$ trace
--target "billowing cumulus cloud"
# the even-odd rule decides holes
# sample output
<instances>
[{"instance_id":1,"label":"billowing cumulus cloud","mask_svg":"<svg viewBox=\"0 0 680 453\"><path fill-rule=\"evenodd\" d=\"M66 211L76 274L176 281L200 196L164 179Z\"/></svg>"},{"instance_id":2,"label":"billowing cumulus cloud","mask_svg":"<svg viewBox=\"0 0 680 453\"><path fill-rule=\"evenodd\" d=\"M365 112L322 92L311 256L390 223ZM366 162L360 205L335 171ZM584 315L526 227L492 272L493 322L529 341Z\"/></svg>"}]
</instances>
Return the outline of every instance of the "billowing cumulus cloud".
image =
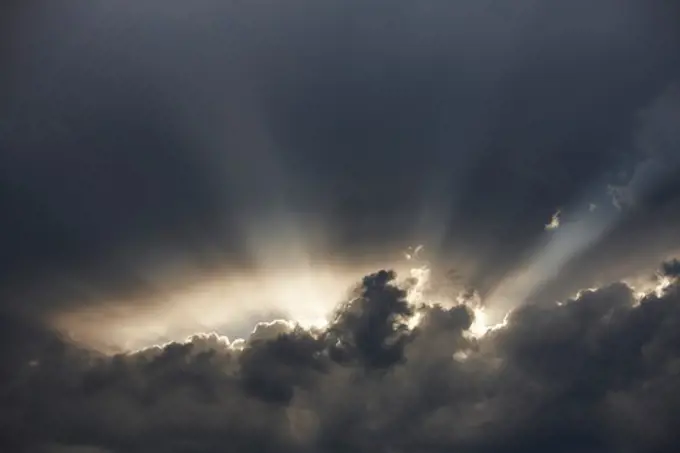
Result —
<instances>
[{"instance_id":1,"label":"billowing cumulus cloud","mask_svg":"<svg viewBox=\"0 0 680 453\"><path fill-rule=\"evenodd\" d=\"M680 280L673 275L661 292L639 296L623 282L581 292L573 298L559 303L521 306L509 314L504 324L479 337L469 335L475 314L467 305L409 305L405 288L395 281L393 272L382 271L365 277L326 328L308 330L278 321L259 325L245 343L214 334L196 334L186 340L111 356L81 349L56 336L45 340L40 349L29 352L18 345L23 357L15 362L3 389L1 416L3 443L10 451L183 452L253 451L330 452L472 451L477 452L552 451L564 452L587 451L671 452L678 443L679 385ZM670 274L677 262L668 262L660 273ZM406 329L406 321L418 315L418 324Z\"/></svg>"}]
</instances>

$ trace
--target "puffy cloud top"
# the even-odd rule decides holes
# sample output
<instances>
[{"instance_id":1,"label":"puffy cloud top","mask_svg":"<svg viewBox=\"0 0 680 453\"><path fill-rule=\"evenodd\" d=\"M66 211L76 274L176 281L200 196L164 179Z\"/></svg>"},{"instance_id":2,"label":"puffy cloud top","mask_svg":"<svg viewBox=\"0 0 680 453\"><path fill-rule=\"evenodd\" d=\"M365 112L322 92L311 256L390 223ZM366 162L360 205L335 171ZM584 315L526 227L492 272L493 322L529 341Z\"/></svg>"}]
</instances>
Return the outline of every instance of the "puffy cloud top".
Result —
<instances>
[{"instance_id":1,"label":"puffy cloud top","mask_svg":"<svg viewBox=\"0 0 680 453\"><path fill-rule=\"evenodd\" d=\"M307 330L286 322L262 323L243 344L213 333L193 335L184 341L112 356L81 349L45 331L40 349L16 346L24 355L4 377L0 418L4 451L193 452L241 451L354 452L474 451L479 452L554 451L561 452L590 451L671 452L680 440L675 428L680 421L680 283L675 279L659 293L650 292L641 299L623 282L584 291L564 302L527 305L515 309L502 325L479 337L468 334L475 315L469 306L411 305L394 272L384 270L364 278L325 329ZM678 261L663 262L660 275L674 272Z\"/></svg>"}]
</instances>

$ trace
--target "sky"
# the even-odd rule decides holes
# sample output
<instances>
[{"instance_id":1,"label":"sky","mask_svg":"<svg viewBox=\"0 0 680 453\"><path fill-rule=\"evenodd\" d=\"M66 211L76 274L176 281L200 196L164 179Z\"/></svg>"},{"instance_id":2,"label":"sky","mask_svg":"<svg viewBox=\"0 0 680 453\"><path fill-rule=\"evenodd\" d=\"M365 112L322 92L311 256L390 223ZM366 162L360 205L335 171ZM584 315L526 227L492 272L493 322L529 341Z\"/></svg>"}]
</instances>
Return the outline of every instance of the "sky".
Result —
<instances>
[{"instance_id":1,"label":"sky","mask_svg":"<svg viewBox=\"0 0 680 453\"><path fill-rule=\"evenodd\" d=\"M664 452L677 450L680 406L680 264L680 3L662 0L495 1L491 0L210 0L4 1L0 18L0 450L44 453L381 452Z\"/></svg>"}]
</instances>

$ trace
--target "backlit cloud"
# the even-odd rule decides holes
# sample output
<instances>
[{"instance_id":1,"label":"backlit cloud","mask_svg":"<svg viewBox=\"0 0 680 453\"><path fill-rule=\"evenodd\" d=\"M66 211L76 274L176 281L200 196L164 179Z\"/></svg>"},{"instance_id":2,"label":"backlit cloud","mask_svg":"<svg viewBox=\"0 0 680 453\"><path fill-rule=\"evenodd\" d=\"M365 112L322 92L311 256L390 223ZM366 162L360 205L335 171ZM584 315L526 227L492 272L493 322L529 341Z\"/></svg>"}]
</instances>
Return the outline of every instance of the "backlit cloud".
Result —
<instances>
[{"instance_id":1,"label":"backlit cloud","mask_svg":"<svg viewBox=\"0 0 680 453\"><path fill-rule=\"evenodd\" d=\"M46 333L39 349L14 357L12 372L4 378L1 417L5 444L13 451L89 451L201 452L237 448L241 451L367 452L467 450L497 452L542 449L557 451L671 451L678 440L676 426L680 405L677 372L680 305L678 279L669 280L661 293L650 292L637 303L632 289L622 282L583 292L566 302L520 306L510 314L504 324L480 336L469 336L476 314L468 305L424 305L412 309L393 272L382 271L365 277L326 328L309 330L282 321L260 324L243 343L214 334L198 334L181 341L112 356L84 350ZM419 312L420 321L409 329L408 320ZM674 263L664 263L662 272L668 274Z\"/></svg>"}]
</instances>

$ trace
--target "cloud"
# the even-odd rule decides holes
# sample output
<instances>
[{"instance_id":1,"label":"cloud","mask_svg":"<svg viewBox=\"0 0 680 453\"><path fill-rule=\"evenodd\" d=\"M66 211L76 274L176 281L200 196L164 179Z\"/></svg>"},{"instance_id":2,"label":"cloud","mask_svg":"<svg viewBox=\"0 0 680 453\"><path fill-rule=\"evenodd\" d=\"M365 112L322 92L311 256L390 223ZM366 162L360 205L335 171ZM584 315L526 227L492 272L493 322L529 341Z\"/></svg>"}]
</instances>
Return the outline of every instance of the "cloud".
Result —
<instances>
[{"instance_id":1,"label":"cloud","mask_svg":"<svg viewBox=\"0 0 680 453\"><path fill-rule=\"evenodd\" d=\"M404 303L405 290L399 288L391 272L383 271L367 276L356 289L357 297L340 306L334 322L325 330L309 330L299 327L281 329L282 323L261 324L241 347L216 334L197 334L184 341L110 357L78 348L56 337L40 351L24 352L24 365L16 361L12 373L23 377L11 388L3 386L1 416L3 444L13 451L70 451L151 452L283 451L297 452L492 451L672 451L679 440L675 428L680 407L678 374L680 318L680 287L676 279L659 294L651 292L638 301L630 287L622 283L584 291L560 304L525 305L511 312L504 325L478 338L468 334L475 315L468 306L421 305L418 326L407 331L403 323L417 314ZM667 271L676 263L668 262L661 267ZM261 336L263 328L277 334Z\"/></svg>"},{"instance_id":2,"label":"cloud","mask_svg":"<svg viewBox=\"0 0 680 453\"><path fill-rule=\"evenodd\" d=\"M680 218L677 214L680 210L680 164L678 157L680 138L674 125L680 120L680 89L676 78L635 114L635 121L629 148L629 155L635 156L624 183L609 188L612 199L605 199L603 191L599 196L598 210L578 218L587 227L587 231L578 237L584 239L595 234L599 227L590 225L588 219L600 219L604 229L584 248L563 265L560 277L544 287L537 294L537 299L560 299L585 286L598 286L608 281L621 279L643 272L656 262L667 259L677 254L680 246L673 238L680 223ZM616 208L611 210L612 200Z\"/></svg>"},{"instance_id":3,"label":"cloud","mask_svg":"<svg viewBox=\"0 0 680 453\"><path fill-rule=\"evenodd\" d=\"M676 80L647 107L638 114L638 128L635 134L633 146L637 149L643 160L634 168L630 181L624 186L612 187L613 201L619 207L653 203L655 197L667 190L669 183L673 186L673 180L680 170L680 159L677 151L680 146L680 134L675 126L680 120L680 84Z\"/></svg>"},{"instance_id":4,"label":"cloud","mask_svg":"<svg viewBox=\"0 0 680 453\"><path fill-rule=\"evenodd\" d=\"M4 451L204 452L239 451L316 452L557 451L669 451L677 442L677 265L667 260L645 298L625 283L680 252L677 132L680 38L677 5L658 0L572 1L557 6L529 0L501 4L487 0L404 2L319 0L237 2L123 1L114 5L95 2L28 2L0 19L3 36L0 119L0 354L0 448ZM346 270L393 268L393 257L408 244L424 244L408 252L412 260L432 262L431 286L416 288L422 306L410 303L413 288L400 284L390 270L368 275L322 328L318 322ZM480 337L481 310L496 295L512 299L514 309L505 321ZM111 356L84 347L113 339L134 349ZM545 224L560 206L560 228L546 233ZM233 292L212 282L243 282ZM202 325L209 331L179 340ZM509 290L504 284L531 270ZM157 337L159 346L137 349Z\"/></svg>"},{"instance_id":5,"label":"cloud","mask_svg":"<svg viewBox=\"0 0 680 453\"><path fill-rule=\"evenodd\" d=\"M680 277L680 261L676 259L663 263L661 272L663 276L674 278Z\"/></svg>"},{"instance_id":6,"label":"cloud","mask_svg":"<svg viewBox=\"0 0 680 453\"><path fill-rule=\"evenodd\" d=\"M340 307L328 329L328 340L332 343L331 355L337 362L356 361L368 368L387 368L402 360L404 347L409 338L407 321L414 314L407 299L407 291L394 285L396 274L392 271L381 271L364 278L363 283L357 291L357 297Z\"/></svg>"},{"instance_id":7,"label":"cloud","mask_svg":"<svg viewBox=\"0 0 680 453\"><path fill-rule=\"evenodd\" d=\"M456 263L466 283L485 294L518 265L540 238L553 210L612 185L626 185L618 170L634 168L642 158L631 137L636 115L678 76L675 7L658 1L573 2L557 9L532 0L521 0L501 7L490 1L428 2L426 6L402 2L394 8L375 7L382 1L354 2L294 0L285 7L269 2L222 2L199 0L192 8L179 1L70 4L38 1L41 8L26 7L7 31L12 47L11 69L0 88L7 96L0 109L0 211L14 213L4 217L0 283L14 309L31 310L40 319L71 309L149 305L206 276L289 266L308 267L324 260L369 261L372 267L408 244L424 244L433 261Z\"/></svg>"},{"instance_id":8,"label":"cloud","mask_svg":"<svg viewBox=\"0 0 680 453\"><path fill-rule=\"evenodd\" d=\"M545 225L545 229L548 230L553 230L559 228L561 220L561 212L559 209L552 217L550 222L549 223Z\"/></svg>"}]
</instances>

